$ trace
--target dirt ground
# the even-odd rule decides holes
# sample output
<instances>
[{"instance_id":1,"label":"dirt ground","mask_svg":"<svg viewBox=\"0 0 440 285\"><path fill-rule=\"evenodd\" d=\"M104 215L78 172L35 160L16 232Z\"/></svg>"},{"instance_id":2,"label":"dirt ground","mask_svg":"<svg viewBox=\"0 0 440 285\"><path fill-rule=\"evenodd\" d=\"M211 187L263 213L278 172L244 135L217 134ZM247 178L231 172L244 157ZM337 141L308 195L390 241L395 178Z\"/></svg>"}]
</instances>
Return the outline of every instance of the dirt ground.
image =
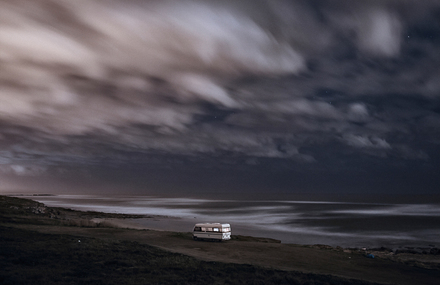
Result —
<instances>
[{"instance_id":1,"label":"dirt ground","mask_svg":"<svg viewBox=\"0 0 440 285\"><path fill-rule=\"evenodd\" d=\"M382 284L439 284L440 276L439 255L426 255L414 254L404 259L385 254L369 258L365 256L368 252L360 250L347 250L325 246L306 246L280 243L274 240L269 239L238 236L233 236L233 240L222 242L194 241L189 233L117 228L112 227L115 223L110 218L106 224L106 215L98 213L84 213L55 208L50 208L38 205L17 205L3 199L3 210L0 222L1 226L43 234L62 235L97 239L107 242L134 242L139 245L152 246L171 252L193 257L198 260L231 264L251 265L257 268L264 268L268 270L281 270L285 272L295 272L312 276L322 276L312 282L287 282L286 284L336 284L342 284L342 280L349 280L347 284L377 283ZM327 283L322 280L316 281L323 276L342 278L338 281ZM100 219L99 225L89 221L93 219ZM121 219L133 217L118 216Z\"/></svg>"}]
</instances>

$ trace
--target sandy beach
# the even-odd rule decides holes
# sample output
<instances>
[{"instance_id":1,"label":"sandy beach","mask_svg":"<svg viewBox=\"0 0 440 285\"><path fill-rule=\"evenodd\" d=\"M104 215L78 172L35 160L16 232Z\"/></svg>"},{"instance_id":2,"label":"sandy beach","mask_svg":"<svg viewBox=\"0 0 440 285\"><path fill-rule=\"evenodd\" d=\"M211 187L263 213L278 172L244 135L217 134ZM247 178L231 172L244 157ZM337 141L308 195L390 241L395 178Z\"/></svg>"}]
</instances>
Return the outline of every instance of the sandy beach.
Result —
<instances>
[{"instance_id":1,"label":"sandy beach","mask_svg":"<svg viewBox=\"0 0 440 285\"><path fill-rule=\"evenodd\" d=\"M135 218L154 219L160 223L166 223L166 217L152 216L107 214L96 212L82 212L59 208L52 208L31 200L0 196L0 212L1 264L0 283L7 284L25 283L33 280L32 284L68 284L84 282L90 284L112 284L118 280L123 283L138 284L205 284L206 278L211 278L212 284L240 284L246 282L252 284L437 284L440 277L440 251L436 248L431 248L427 253L415 248L397 251L384 248L371 249L334 247L323 245L309 245L285 244L273 239L236 235L228 242L203 242L193 241L190 232L178 232L162 231L137 228L133 222ZM151 258L146 255L135 255L151 247L161 251L160 257ZM63 250L74 247L82 256L71 256ZM93 267L100 263L108 265L103 272L94 272ZM181 260L169 265L169 254L177 254ZM167 260L163 266L146 264L146 260L153 260L158 264ZM65 244L61 243L58 252L54 252L60 240L69 240ZM61 268L54 266L61 260L67 265ZM72 274L72 267L78 270L79 265L82 273ZM112 256L115 252L122 253L119 257ZM124 263L120 258L132 260ZM18 249L15 254L11 252L12 248ZM375 258L368 258L367 254L372 254ZM101 247L103 243L107 244L107 248ZM190 269L188 264L194 264ZM39 268L38 274L34 270ZM53 256L45 259L44 256Z\"/></svg>"},{"instance_id":2,"label":"sandy beach","mask_svg":"<svg viewBox=\"0 0 440 285\"><path fill-rule=\"evenodd\" d=\"M283 243L308 245L322 244L347 248L375 248L386 247L395 250L408 247L429 249L438 245L438 238L440 234L440 204L428 199L421 201L398 201L397 197L389 201L382 199L371 201L348 199L344 201L334 201L325 198L310 200L302 199L255 200L249 199L245 200L156 196L138 195L39 195L21 197L32 199L51 207L60 207L83 211L96 211L108 213L143 215L156 218L141 218L119 221L121 227L184 232L191 231L195 223L214 221L232 223L234 234L239 235L268 237L279 240Z\"/></svg>"}]
</instances>

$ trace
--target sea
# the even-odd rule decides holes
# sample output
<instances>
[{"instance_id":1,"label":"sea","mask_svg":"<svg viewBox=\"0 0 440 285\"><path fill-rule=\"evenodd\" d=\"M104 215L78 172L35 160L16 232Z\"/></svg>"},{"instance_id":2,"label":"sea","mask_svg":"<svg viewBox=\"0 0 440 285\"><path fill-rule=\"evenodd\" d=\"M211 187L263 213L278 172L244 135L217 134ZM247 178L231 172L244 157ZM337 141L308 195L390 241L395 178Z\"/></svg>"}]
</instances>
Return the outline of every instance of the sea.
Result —
<instances>
[{"instance_id":1,"label":"sea","mask_svg":"<svg viewBox=\"0 0 440 285\"><path fill-rule=\"evenodd\" d=\"M231 223L232 234L271 238L279 240L283 243L302 244L307 245L320 244L350 248L370 248L385 247L394 249L406 247L440 247L440 203L379 203L324 201L279 200L232 200L142 196L67 195L30 196L30 198L46 205L85 211L97 211L109 213L138 214L152 216L148 218L133 219L127 222L149 229L188 232L192 231L194 224L201 222L210 222Z\"/></svg>"}]
</instances>

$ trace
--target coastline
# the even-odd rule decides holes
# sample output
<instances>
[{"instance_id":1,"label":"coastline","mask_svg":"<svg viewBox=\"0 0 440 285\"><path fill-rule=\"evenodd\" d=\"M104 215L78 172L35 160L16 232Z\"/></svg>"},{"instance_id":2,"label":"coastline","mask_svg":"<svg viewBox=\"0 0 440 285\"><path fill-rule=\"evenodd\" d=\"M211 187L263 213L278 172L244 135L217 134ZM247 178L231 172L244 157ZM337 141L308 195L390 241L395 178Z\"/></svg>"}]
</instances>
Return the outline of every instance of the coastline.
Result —
<instances>
[{"instance_id":1,"label":"coastline","mask_svg":"<svg viewBox=\"0 0 440 285\"><path fill-rule=\"evenodd\" d=\"M386 249L380 249L376 251L359 249L347 249L322 245L314 245L308 246L280 243L275 240L236 235L231 241L222 243L196 242L191 239L191 233L187 232L156 231L144 229L129 229L119 227L126 225L127 219L146 218L137 216L109 214L94 212L82 212L59 208L52 208L31 200L0 196L2 204L1 213L1 227L5 228L30 231L41 234L71 236L116 241L129 241L156 247L170 252L182 254L204 261L212 261L230 264L247 264L260 268L271 268L288 272L303 272L320 276L329 275L336 277L379 283L411 284L411 278L417 278L424 281L417 284L434 284L440 277L440 260L438 253L392 252ZM365 257L371 253L375 255L374 259ZM155 220L160 217L148 217ZM402 277L401 272L406 272Z\"/></svg>"},{"instance_id":2,"label":"coastline","mask_svg":"<svg viewBox=\"0 0 440 285\"><path fill-rule=\"evenodd\" d=\"M424 248L438 246L440 215L440 204L412 204L347 201L342 202L318 200L277 200L227 200L203 198L190 198L122 195L116 196L88 195L37 195L28 197L52 207L63 207L83 211L99 211L108 213L139 214L158 217L156 219L140 218L130 221L133 227L161 230L186 232L191 231L195 223L206 222L225 222L233 224L233 234L252 236L263 236L279 240L287 244L322 244L346 248L377 248L386 247L394 250L408 248Z\"/></svg>"}]
</instances>

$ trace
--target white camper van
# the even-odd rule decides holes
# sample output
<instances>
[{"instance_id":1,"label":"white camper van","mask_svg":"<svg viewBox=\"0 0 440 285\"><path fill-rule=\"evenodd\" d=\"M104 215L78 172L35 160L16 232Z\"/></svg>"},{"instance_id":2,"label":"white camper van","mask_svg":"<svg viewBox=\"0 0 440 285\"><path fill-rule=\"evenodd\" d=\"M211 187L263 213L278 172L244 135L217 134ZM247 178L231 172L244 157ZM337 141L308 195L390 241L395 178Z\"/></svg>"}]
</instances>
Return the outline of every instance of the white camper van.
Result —
<instances>
[{"instance_id":1,"label":"white camper van","mask_svg":"<svg viewBox=\"0 0 440 285\"><path fill-rule=\"evenodd\" d=\"M212 223L197 223L194 227L193 234L193 238L194 240L205 239L222 241L223 240L227 240L231 239L231 228L230 224Z\"/></svg>"}]
</instances>

